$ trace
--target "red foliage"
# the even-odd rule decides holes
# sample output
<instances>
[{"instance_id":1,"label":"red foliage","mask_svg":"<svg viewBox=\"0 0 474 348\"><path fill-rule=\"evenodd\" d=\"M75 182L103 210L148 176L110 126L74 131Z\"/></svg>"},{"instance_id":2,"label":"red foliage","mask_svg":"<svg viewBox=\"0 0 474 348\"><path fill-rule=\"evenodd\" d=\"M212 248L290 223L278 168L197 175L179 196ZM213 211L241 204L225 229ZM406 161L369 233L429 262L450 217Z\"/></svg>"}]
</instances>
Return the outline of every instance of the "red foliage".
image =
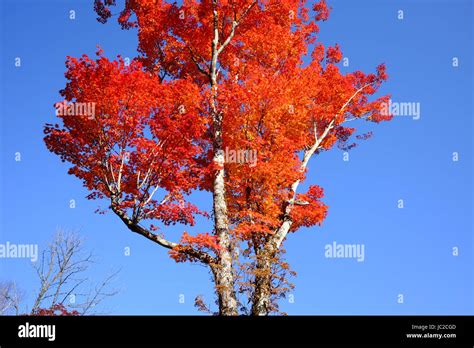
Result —
<instances>
[{"instance_id":1,"label":"red foliage","mask_svg":"<svg viewBox=\"0 0 474 348\"><path fill-rule=\"evenodd\" d=\"M78 311L74 310L70 310L66 308L63 304L55 304L48 308L40 308L33 312L31 315L36 316L79 316L80 314Z\"/></svg>"},{"instance_id":2,"label":"red foliage","mask_svg":"<svg viewBox=\"0 0 474 348\"><path fill-rule=\"evenodd\" d=\"M180 223L193 225L195 214L208 215L186 200L187 194L197 189L211 191L215 170L224 167L229 221L234 235L244 242L274 233L280 224L289 200L293 195L292 184L305 178L301 155L319 141L316 153L330 149L337 143L349 148L348 141L355 129L345 124L350 118L378 122L391 119L381 111L389 96L371 99L387 77L385 65L378 66L375 73L341 73L337 65L343 56L338 45L326 48L315 40L319 30L317 22L327 20L330 10L325 1L319 1L309 10L305 0L272 0L255 2L251 0L218 1L215 10L220 14L217 26L220 42L218 86L215 100L211 97L209 71L214 33L213 1L184 0L180 5L159 0L129 0L120 12L118 22L124 29L137 28L140 57L127 65L121 57L112 62L99 50L95 60L85 55L79 58L68 57L66 77L69 81L61 94L66 104L95 102L95 115L59 116L61 125L48 123L45 128L47 148L72 165L68 172L82 180L92 199L108 198L119 211L129 213L134 222L158 221L166 225ZM321 201L322 189L312 185L307 193L296 196L310 204L295 206L291 213L294 232L300 227L322 224L328 209ZM228 160L224 164L213 162L211 105L215 105L223 116L223 147L248 154L255 152L254 164ZM190 258L175 253L190 248L218 253L218 241L213 233L194 236L183 233L179 247L172 251L172 256L180 262ZM112 0L95 0L94 7L102 23L111 17ZM312 56L310 64L303 64L303 56ZM226 37L231 41L224 47Z\"/></svg>"},{"instance_id":3,"label":"red foliage","mask_svg":"<svg viewBox=\"0 0 474 348\"><path fill-rule=\"evenodd\" d=\"M186 251L189 248L200 251L214 253L218 254L219 248L218 240L216 236L211 235L208 233L204 233L193 236L189 235L187 232L183 232L179 245L179 246L170 251L170 256L178 262L189 261L196 261L196 259L189 257Z\"/></svg>"}]
</instances>

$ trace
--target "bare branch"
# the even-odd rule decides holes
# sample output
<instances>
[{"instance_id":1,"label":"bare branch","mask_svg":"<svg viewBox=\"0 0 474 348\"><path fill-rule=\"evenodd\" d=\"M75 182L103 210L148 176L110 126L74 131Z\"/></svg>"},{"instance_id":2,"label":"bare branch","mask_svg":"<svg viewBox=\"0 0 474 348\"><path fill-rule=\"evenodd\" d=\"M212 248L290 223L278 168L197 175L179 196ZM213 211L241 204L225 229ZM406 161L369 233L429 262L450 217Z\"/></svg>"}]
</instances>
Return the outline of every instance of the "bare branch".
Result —
<instances>
[{"instance_id":1,"label":"bare branch","mask_svg":"<svg viewBox=\"0 0 474 348\"><path fill-rule=\"evenodd\" d=\"M23 293L18 289L15 282L0 282L0 315L5 315L9 313L14 313L12 314L19 315L19 309L20 303L23 297Z\"/></svg>"},{"instance_id":2,"label":"bare branch","mask_svg":"<svg viewBox=\"0 0 474 348\"><path fill-rule=\"evenodd\" d=\"M93 262L93 256L91 252L84 253L83 248L83 241L80 237L73 233L64 233L60 230L54 237L52 242L42 253L42 259L40 264L34 265L40 282L40 287L33 306L31 310L31 314L37 313L40 309L47 308L51 308L55 305L64 303L68 297L74 295L74 301L70 301L67 307L74 308L91 308L91 299L94 301L94 306L104 299L106 292L102 290L110 282L110 278L106 278L100 288L100 292L101 296L97 295L91 298L77 294L89 279L85 274ZM80 301L76 304L76 297L85 298L85 301ZM117 292L109 294L112 295Z\"/></svg>"}]
</instances>

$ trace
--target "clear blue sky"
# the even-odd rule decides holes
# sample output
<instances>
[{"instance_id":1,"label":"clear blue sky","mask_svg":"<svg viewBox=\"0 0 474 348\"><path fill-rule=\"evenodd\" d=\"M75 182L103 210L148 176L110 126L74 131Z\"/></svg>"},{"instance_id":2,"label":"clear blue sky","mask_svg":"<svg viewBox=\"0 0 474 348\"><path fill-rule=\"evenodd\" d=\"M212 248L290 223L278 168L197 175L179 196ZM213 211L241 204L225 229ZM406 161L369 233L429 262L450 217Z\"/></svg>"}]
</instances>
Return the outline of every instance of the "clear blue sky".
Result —
<instances>
[{"instance_id":1,"label":"clear blue sky","mask_svg":"<svg viewBox=\"0 0 474 348\"><path fill-rule=\"evenodd\" d=\"M327 44L339 43L350 64L345 70L372 70L381 62L386 62L390 76L381 93L391 93L394 102L416 102L421 104L421 118L397 117L391 122L371 126L375 136L350 152L350 160L346 162L340 149L325 153L311 161L309 181L325 188L325 201L330 207L329 214L322 227L306 229L290 237L286 245L288 259L299 276L295 279L294 303L282 301L282 309L291 314L474 314L472 169L473 133L472 76L473 6L470 0L352 1L328 0L333 9L329 20L321 25L320 39ZM194 295L203 294L210 300L211 285L206 268L194 265L176 264L162 248L128 231L115 215L94 215L94 209L107 203L85 200L87 193L78 179L66 174L67 166L47 150L43 142L42 125L55 120L53 104L60 99L58 92L65 84L65 57L94 53L99 43L108 57L136 55L136 31L121 31L115 21L103 26L96 21L91 0L46 1L2 0L0 7L1 124L0 134L0 243L46 243L58 227L79 230L101 260L90 276L96 280L110 269L123 268L116 286L122 289L121 293L108 301L103 309L116 314L196 314L193 304ZM30 262L25 259L0 259L0 280L15 280L31 297L35 278ZM365 261L324 258L324 246L333 242L365 244ZM198 193L195 198L210 208L209 196ZM182 228L171 228L169 236L177 238ZM21 152L22 162L14 162L14 152ZM76 209L69 209L69 199L76 199ZM21 57L21 68L14 67L15 57ZM404 294L404 304L397 303L397 294ZM459 58L459 67L452 67L453 56ZM76 20L69 20L69 10L75 10ZM452 161L452 152L459 153L459 162ZM124 256L124 247L131 247L131 256ZM452 247L459 247L459 256L452 256ZM397 208L398 199L404 199L404 209ZM185 294L185 304L178 303L179 294ZM404 10L404 20L397 19L399 10Z\"/></svg>"}]
</instances>

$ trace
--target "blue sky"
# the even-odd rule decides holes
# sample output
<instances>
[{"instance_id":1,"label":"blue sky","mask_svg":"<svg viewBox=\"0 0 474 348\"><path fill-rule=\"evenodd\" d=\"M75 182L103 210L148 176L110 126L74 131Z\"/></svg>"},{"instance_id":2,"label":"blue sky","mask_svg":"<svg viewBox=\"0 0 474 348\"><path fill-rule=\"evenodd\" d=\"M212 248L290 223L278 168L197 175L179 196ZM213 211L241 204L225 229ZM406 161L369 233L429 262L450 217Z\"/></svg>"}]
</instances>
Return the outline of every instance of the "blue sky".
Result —
<instances>
[{"instance_id":1,"label":"blue sky","mask_svg":"<svg viewBox=\"0 0 474 348\"><path fill-rule=\"evenodd\" d=\"M354 1L328 0L333 9L330 19L321 25L320 40L326 44L339 43L350 65L340 69L371 71L381 62L386 62L390 76L381 93L391 93L393 102L420 102L420 119L400 116L380 125L361 125L361 130L374 130L374 136L350 152L349 161L344 161L341 150L326 152L311 161L308 183L316 183L324 188L329 214L322 227L302 230L288 239L286 246L288 260L297 274L292 303L282 300L281 309L291 314L474 314L472 167L472 76L473 6L470 0ZM121 31L115 21L103 26L96 21L91 1L66 0L44 1L3 0L0 5L0 78L0 243L37 243L44 246L58 227L79 231L86 239L86 246L94 251L100 260L90 274L92 279L99 279L109 270L121 268L120 278L114 284L122 291L103 305L101 309L116 314L198 314L193 305L193 298L200 293L211 299L211 283L206 269L196 265L176 264L162 248L128 231L115 215L94 215L94 209L107 203L85 200L86 192L78 179L66 174L67 166L47 150L43 142L43 124L55 120L53 104L60 99L58 91L64 87L65 57L94 53L98 43L110 59L118 54L131 58L136 55L136 31ZM36 281L30 261L26 259L0 259L0 280L15 280L26 292L30 307ZM365 261L325 258L325 246L334 242L365 245ZM210 208L209 195L199 193L194 197ZM168 234L177 240L182 228L173 226ZM76 209L69 208L70 199L76 199ZM21 57L21 67L15 67L15 57ZM15 162L15 152L21 152L21 162ZM399 293L404 295L404 303L397 303ZM124 256L125 247L130 247L131 256ZM70 9L75 11L75 20L69 19ZM453 57L458 57L459 66L453 67ZM453 256L453 247L459 248L459 256ZM459 160L453 162L453 152L458 152ZM404 204L403 210L396 206L401 198ZM178 303L182 293L186 303ZM400 9L404 19L398 19Z\"/></svg>"}]
</instances>

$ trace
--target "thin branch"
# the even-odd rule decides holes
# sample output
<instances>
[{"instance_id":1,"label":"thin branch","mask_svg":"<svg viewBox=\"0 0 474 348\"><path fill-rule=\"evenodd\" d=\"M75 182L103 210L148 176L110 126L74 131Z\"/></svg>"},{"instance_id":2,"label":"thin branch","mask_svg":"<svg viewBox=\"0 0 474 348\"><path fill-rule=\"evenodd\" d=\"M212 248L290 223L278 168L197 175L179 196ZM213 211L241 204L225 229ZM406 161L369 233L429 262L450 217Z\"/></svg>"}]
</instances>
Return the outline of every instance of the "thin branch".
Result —
<instances>
[{"instance_id":1,"label":"thin branch","mask_svg":"<svg viewBox=\"0 0 474 348\"><path fill-rule=\"evenodd\" d=\"M234 36L235 34L235 30L240 23L246 16L251 9L256 5L257 1L258 0L254 0L244 11L240 18L238 19L236 18L234 13L234 20L233 20L231 29L230 33L224 42L218 50L216 55L219 55L230 42Z\"/></svg>"}]
</instances>

